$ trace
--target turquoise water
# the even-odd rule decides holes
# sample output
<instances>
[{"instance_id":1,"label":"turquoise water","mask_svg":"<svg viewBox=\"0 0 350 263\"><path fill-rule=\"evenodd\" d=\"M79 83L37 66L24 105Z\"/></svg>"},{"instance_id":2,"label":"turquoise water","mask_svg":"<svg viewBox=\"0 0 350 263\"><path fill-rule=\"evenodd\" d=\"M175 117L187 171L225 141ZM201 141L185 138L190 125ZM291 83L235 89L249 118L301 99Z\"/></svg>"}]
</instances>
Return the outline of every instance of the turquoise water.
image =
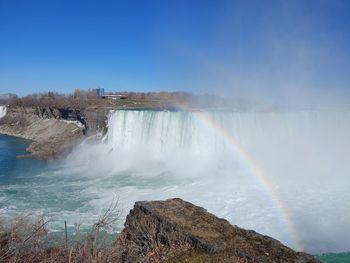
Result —
<instances>
[{"instance_id":1,"label":"turquoise water","mask_svg":"<svg viewBox=\"0 0 350 263\"><path fill-rule=\"evenodd\" d=\"M21 183L28 176L30 176L34 173L40 172L47 165L43 162L31 159L17 159L16 157L17 155L26 154L25 149L30 143L30 141L10 136L0 135L0 170L1 186L16 183Z\"/></svg>"},{"instance_id":2,"label":"turquoise water","mask_svg":"<svg viewBox=\"0 0 350 263\"><path fill-rule=\"evenodd\" d=\"M38 214L38 212L60 215L55 219L60 218L52 226L58 239L62 239L63 224L63 220L70 222L70 228L72 231L72 215L77 212L84 213L93 208L87 204L94 198L94 196L86 197L82 196L78 197L78 193L84 190L79 184L87 186L82 177L78 179L62 172L59 177L55 176L63 167L58 164L48 164L45 162L32 159L17 159L16 155L25 154L25 148L29 145L29 141L13 137L0 135L0 204L1 214L7 216L13 216L17 215L19 211ZM323 262L330 263L343 263L350 262L350 253L339 253L337 254L324 254L317 257ZM135 185L135 182L126 175L123 177L119 177L119 187ZM152 181L143 178L141 184L146 188L151 187ZM177 182L164 181L160 184L172 184ZM116 185L117 182L107 181L108 184ZM73 175L75 171L71 171Z\"/></svg>"},{"instance_id":3,"label":"turquoise water","mask_svg":"<svg viewBox=\"0 0 350 263\"><path fill-rule=\"evenodd\" d=\"M318 259L322 261L322 262L329 263L349 263L350 261L350 253L339 253L335 254L329 253L331 254L326 254L318 256Z\"/></svg>"},{"instance_id":4,"label":"turquoise water","mask_svg":"<svg viewBox=\"0 0 350 263\"><path fill-rule=\"evenodd\" d=\"M82 179L59 172L63 170L62 164L58 163L50 163L33 159L16 159L17 155L26 154L25 150L30 143L30 141L10 136L0 135L0 216L7 218L11 218L21 214L33 216L45 216L49 221L49 225L50 231L47 245L54 245L64 240L64 221L68 221L68 226L69 242L75 242L74 232L74 223L82 223L81 231L84 232L90 229L90 227L96 220L98 213L88 220L79 218L81 214L89 214L88 212L91 208L88 203L94 196L87 197L79 196L84 187L79 185L80 182L83 185ZM101 235L104 240L110 241L115 239L115 234L106 234L103 230Z\"/></svg>"},{"instance_id":5,"label":"turquoise water","mask_svg":"<svg viewBox=\"0 0 350 263\"><path fill-rule=\"evenodd\" d=\"M74 232L75 224L79 224L82 231L88 230L97 221L99 216L107 209L114 198L118 198L116 194L110 195L111 190L114 194L115 189L125 188L129 189L135 187L142 189L151 189L155 187L154 178L134 178L125 172L118 173L117 176L102 179L98 177L99 173L95 170L90 172L85 170L85 165L76 166L68 165L63 161L50 163L33 159L16 159L17 155L26 154L25 150L31 141L9 136L0 135L0 216L11 218L21 214L30 214L36 216L46 216L50 221L49 225L52 232L58 233L64 231L64 221L67 221L68 229L70 233ZM158 183L164 185L171 185L173 181L162 178L158 178ZM128 213L129 206L126 210L122 203L118 208L124 211L124 215ZM107 189L108 191L108 197L100 199ZM120 220L117 228L121 228L124 218Z\"/></svg>"},{"instance_id":6,"label":"turquoise water","mask_svg":"<svg viewBox=\"0 0 350 263\"><path fill-rule=\"evenodd\" d=\"M62 167L58 164L53 163L49 164L45 162L32 159L17 159L16 156L25 153L25 149L30 143L30 141L8 136L0 135L0 211L2 216L9 217L14 217L21 213L42 216L50 216L52 230L58 231L63 230L64 220L69 221L72 228L75 222L72 218L77 211L82 211L87 209L84 198L79 197L78 193L82 191L83 187L78 184L81 180L66 174L60 174ZM58 172L61 176L56 176Z\"/></svg>"},{"instance_id":7,"label":"turquoise water","mask_svg":"<svg viewBox=\"0 0 350 263\"><path fill-rule=\"evenodd\" d=\"M210 212L227 219L233 224L271 236L291 247L315 254L349 251L349 236L344 229L348 229L350 218L346 204L350 201L348 174L350 170L350 165L347 158L350 152L350 143L348 135L350 131L350 113L345 112L335 113L302 112L288 113L207 113L206 117L227 131L238 140L262 168L265 178L271 185L267 190L251 171L245 160L240 159L232 145L219 134L198 119L196 113L167 112L117 111L110 116L108 133L102 143L85 142L74 149L72 153L60 162L48 163L32 160L14 158L18 154L23 154L28 141L4 136L0 136L0 163L1 167L0 196L0 215L11 217L23 212L50 217L50 230L58 235L64 228L64 220L72 230L75 223L81 223L81 229L87 229L109 205L112 199L117 196L122 213L118 227L122 227L125 217L136 200L162 200L175 197L179 197L206 208ZM320 256L324 261L346 259L346 254L330 254ZM275 205L278 198L288 214Z\"/></svg>"}]
</instances>

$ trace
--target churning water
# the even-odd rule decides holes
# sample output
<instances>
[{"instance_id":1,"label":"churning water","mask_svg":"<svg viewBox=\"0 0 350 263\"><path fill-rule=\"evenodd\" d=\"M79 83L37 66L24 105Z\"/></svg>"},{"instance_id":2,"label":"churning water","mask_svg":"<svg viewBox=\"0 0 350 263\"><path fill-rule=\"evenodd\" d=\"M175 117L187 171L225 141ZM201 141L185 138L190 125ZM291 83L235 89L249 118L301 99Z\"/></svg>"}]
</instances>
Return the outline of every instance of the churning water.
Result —
<instances>
[{"instance_id":1,"label":"churning water","mask_svg":"<svg viewBox=\"0 0 350 263\"><path fill-rule=\"evenodd\" d=\"M84 143L78 147L62 162L22 175L20 170L13 176L21 178L1 182L0 193L1 208L7 216L28 210L49 215L53 218L52 229L60 232L66 219L70 225L80 221L84 226L94 223L101 209L107 208L114 196L118 196L120 207L125 216L136 200L164 199L180 197L206 208L220 217L227 218L231 223L275 237L290 246L312 253L350 251L350 181L349 177L350 167L350 113L345 111L251 112L179 112L145 111L115 111L110 114L108 134L98 143ZM15 160L19 163L27 160Z\"/></svg>"}]
</instances>

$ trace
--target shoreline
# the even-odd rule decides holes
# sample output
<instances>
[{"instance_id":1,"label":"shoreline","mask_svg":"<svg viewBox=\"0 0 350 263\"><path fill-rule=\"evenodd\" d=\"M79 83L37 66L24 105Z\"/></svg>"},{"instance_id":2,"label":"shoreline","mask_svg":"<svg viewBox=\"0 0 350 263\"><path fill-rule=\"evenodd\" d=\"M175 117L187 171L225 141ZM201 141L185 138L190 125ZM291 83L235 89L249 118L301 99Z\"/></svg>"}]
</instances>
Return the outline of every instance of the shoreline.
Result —
<instances>
[{"instance_id":1,"label":"shoreline","mask_svg":"<svg viewBox=\"0 0 350 263\"><path fill-rule=\"evenodd\" d=\"M29 146L25 150L29 153L24 157L29 158L34 158L40 160L51 160L55 159L64 153L70 151L72 147L84 137L85 126L83 124L79 125L76 122L52 117L48 118L38 115L38 110L34 108L11 108L13 107L7 109L7 113L0 121L0 134L26 139L31 141Z\"/></svg>"},{"instance_id":2,"label":"shoreline","mask_svg":"<svg viewBox=\"0 0 350 263\"><path fill-rule=\"evenodd\" d=\"M33 141L33 140L10 134L1 132L1 130L0 131L0 136L12 137L13 138L27 141L28 146L24 148L23 149L24 153L22 154L21 154L14 156L18 159L36 159L30 153L25 153L26 152L26 148L28 148ZM0 127L1 128L1 125Z\"/></svg>"}]
</instances>

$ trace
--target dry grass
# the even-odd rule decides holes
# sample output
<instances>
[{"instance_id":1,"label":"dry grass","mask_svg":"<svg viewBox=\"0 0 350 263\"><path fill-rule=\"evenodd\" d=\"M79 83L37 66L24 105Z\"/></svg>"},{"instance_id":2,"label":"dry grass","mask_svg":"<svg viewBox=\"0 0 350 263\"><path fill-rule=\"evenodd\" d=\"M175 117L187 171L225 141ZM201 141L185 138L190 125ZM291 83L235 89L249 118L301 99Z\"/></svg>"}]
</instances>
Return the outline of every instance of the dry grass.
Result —
<instances>
[{"instance_id":1,"label":"dry grass","mask_svg":"<svg viewBox=\"0 0 350 263\"><path fill-rule=\"evenodd\" d=\"M168 224L149 214L145 213L138 214L138 212L134 210L133 218L132 220L128 220L124 230L119 237L117 244L118 247L123 248L123 251L120 251L121 255L121 262L141 262L145 263L150 262L164 262L173 257L191 250L191 240L188 239L188 236L179 231L174 225Z\"/></svg>"},{"instance_id":2,"label":"dry grass","mask_svg":"<svg viewBox=\"0 0 350 263\"><path fill-rule=\"evenodd\" d=\"M87 233L81 233L79 225L76 225L74 239L69 246L66 242L50 247L46 246L49 240L48 231L48 227L49 220L45 218L35 218L30 215L23 215L9 221L5 220L0 220L0 262L9 263L14 263L21 262L32 263L37 262L54 263L83 263L118 262L120 255L115 245L108 244L105 235L101 235L101 231L109 231L113 229L120 216L118 208L118 202L113 200L108 209L100 216L98 220Z\"/></svg>"}]
</instances>

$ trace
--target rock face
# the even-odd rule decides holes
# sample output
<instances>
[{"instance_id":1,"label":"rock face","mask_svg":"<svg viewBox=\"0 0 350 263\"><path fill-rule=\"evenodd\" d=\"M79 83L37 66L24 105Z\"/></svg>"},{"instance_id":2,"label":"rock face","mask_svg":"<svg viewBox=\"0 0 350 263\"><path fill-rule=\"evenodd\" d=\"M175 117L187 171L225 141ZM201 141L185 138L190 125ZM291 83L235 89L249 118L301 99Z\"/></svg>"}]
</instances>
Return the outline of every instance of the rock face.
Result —
<instances>
[{"instance_id":1,"label":"rock face","mask_svg":"<svg viewBox=\"0 0 350 263\"><path fill-rule=\"evenodd\" d=\"M83 122L79 120L77 113L71 112L66 112L55 109L44 108L46 109L17 107L15 108L8 108L6 116L0 120L0 133L23 138L28 139L33 141L27 149L31 157L39 159L49 160L68 150L80 139L84 136L85 127Z\"/></svg>"},{"instance_id":2,"label":"rock face","mask_svg":"<svg viewBox=\"0 0 350 263\"><path fill-rule=\"evenodd\" d=\"M121 253L120 262L239 262L253 262L266 263L275 262L286 263L290 262L307 263L320 262L307 254L294 251L273 238L265 236L250 230L246 230L232 225L227 221L208 213L205 209L179 199L172 199L164 201L136 202L126 220L124 229L116 242L116 246Z\"/></svg>"},{"instance_id":3,"label":"rock face","mask_svg":"<svg viewBox=\"0 0 350 263\"><path fill-rule=\"evenodd\" d=\"M88 134L93 134L100 133L104 134L107 130L107 120L109 111L113 109L107 108L100 108L94 107L96 108L89 108L85 109L82 113L84 116Z\"/></svg>"}]
</instances>

